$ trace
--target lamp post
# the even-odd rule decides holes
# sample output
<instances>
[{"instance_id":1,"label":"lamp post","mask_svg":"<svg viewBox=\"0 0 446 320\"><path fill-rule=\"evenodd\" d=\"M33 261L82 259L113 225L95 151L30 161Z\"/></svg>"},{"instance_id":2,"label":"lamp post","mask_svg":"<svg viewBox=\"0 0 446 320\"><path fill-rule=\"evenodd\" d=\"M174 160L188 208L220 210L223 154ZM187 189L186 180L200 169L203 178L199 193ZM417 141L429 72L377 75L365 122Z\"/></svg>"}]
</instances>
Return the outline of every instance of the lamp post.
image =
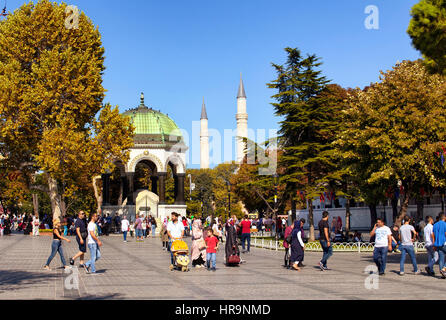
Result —
<instances>
[{"instance_id":1,"label":"lamp post","mask_svg":"<svg viewBox=\"0 0 446 320\"><path fill-rule=\"evenodd\" d=\"M278 209L277 207L278 189L278 183L279 177L277 173L276 172L273 176L274 184L274 215L275 231L275 235L276 243L278 240L278 235L277 228L278 230L277 219L277 213Z\"/></svg>"},{"instance_id":2,"label":"lamp post","mask_svg":"<svg viewBox=\"0 0 446 320\"><path fill-rule=\"evenodd\" d=\"M230 219L231 213L231 185L229 181L226 181L228 194L228 220Z\"/></svg>"}]
</instances>

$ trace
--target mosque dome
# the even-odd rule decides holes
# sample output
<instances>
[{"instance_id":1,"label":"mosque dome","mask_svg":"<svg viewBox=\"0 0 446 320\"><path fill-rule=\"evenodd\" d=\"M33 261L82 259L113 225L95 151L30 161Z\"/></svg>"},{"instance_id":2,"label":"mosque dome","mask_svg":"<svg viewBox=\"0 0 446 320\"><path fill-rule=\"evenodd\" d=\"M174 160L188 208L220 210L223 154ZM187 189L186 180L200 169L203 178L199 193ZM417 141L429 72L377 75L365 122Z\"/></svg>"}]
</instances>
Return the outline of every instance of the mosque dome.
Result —
<instances>
[{"instance_id":1,"label":"mosque dome","mask_svg":"<svg viewBox=\"0 0 446 320\"><path fill-rule=\"evenodd\" d=\"M132 123L135 128L135 135L134 139L135 145L138 145L164 147L172 146L180 142L183 142L183 138L180 129L172 119L167 115L144 105L144 95L141 93L141 103L137 108L131 109L123 113L123 116L130 117Z\"/></svg>"}]
</instances>

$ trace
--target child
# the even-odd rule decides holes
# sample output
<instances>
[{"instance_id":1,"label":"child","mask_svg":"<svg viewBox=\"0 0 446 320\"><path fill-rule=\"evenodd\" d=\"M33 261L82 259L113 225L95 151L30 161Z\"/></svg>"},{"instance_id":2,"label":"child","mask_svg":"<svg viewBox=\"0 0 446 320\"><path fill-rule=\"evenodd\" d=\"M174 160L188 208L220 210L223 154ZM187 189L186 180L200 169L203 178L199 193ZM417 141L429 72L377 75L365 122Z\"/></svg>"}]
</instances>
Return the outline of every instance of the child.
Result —
<instances>
[{"instance_id":1,"label":"child","mask_svg":"<svg viewBox=\"0 0 446 320\"><path fill-rule=\"evenodd\" d=\"M212 230L213 229L207 229L207 237L205 238L206 246L206 253L207 270L210 271L208 270L216 271L216 253L218 249L218 244L219 242L217 238L214 234ZM212 270L210 267L210 263L212 260Z\"/></svg>"},{"instance_id":2,"label":"child","mask_svg":"<svg viewBox=\"0 0 446 320\"><path fill-rule=\"evenodd\" d=\"M134 224L132 223L129 228L130 228L130 234L132 238L134 237L134 233L135 229Z\"/></svg>"}]
</instances>

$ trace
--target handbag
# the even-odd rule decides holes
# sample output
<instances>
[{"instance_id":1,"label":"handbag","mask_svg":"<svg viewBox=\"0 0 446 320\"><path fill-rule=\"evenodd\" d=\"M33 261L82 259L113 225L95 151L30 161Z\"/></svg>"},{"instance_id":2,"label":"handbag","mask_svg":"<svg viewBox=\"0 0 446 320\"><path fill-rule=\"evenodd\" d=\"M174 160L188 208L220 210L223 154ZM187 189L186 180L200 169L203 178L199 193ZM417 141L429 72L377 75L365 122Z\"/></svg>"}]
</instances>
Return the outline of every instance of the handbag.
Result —
<instances>
[{"instance_id":1,"label":"handbag","mask_svg":"<svg viewBox=\"0 0 446 320\"><path fill-rule=\"evenodd\" d=\"M228 257L228 263L231 264L239 264L240 262L240 257L238 255L234 254Z\"/></svg>"}]
</instances>

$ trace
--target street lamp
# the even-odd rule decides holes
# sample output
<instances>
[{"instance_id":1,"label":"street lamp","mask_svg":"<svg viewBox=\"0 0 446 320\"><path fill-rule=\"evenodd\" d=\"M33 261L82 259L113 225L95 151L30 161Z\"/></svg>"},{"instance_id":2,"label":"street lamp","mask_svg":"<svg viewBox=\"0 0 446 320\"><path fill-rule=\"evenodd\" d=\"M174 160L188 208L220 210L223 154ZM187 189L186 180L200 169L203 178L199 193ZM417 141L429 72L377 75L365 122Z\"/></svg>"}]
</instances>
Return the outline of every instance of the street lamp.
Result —
<instances>
[{"instance_id":1,"label":"street lamp","mask_svg":"<svg viewBox=\"0 0 446 320\"><path fill-rule=\"evenodd\" d=\"M274 186L274 221L276 227L275 228L275 237L277 242L278 240L278 235L277 228L278 230L277 221L277 213L278 209L277 207L278 189L278 183L279 177L277 173L276 172L273 176Z\"/></svg>"},{"instance_id":2,"label":"street lamp","mask_svg":"<svg viewBox=\"0 0 446 320\"><path fill-rule=\"evenodd\" d=\"M230 219L231 213L231 185L229 181L227 179L226 183L227 185L228 197L228 220Z\"/></svg>"}]
</instances>

